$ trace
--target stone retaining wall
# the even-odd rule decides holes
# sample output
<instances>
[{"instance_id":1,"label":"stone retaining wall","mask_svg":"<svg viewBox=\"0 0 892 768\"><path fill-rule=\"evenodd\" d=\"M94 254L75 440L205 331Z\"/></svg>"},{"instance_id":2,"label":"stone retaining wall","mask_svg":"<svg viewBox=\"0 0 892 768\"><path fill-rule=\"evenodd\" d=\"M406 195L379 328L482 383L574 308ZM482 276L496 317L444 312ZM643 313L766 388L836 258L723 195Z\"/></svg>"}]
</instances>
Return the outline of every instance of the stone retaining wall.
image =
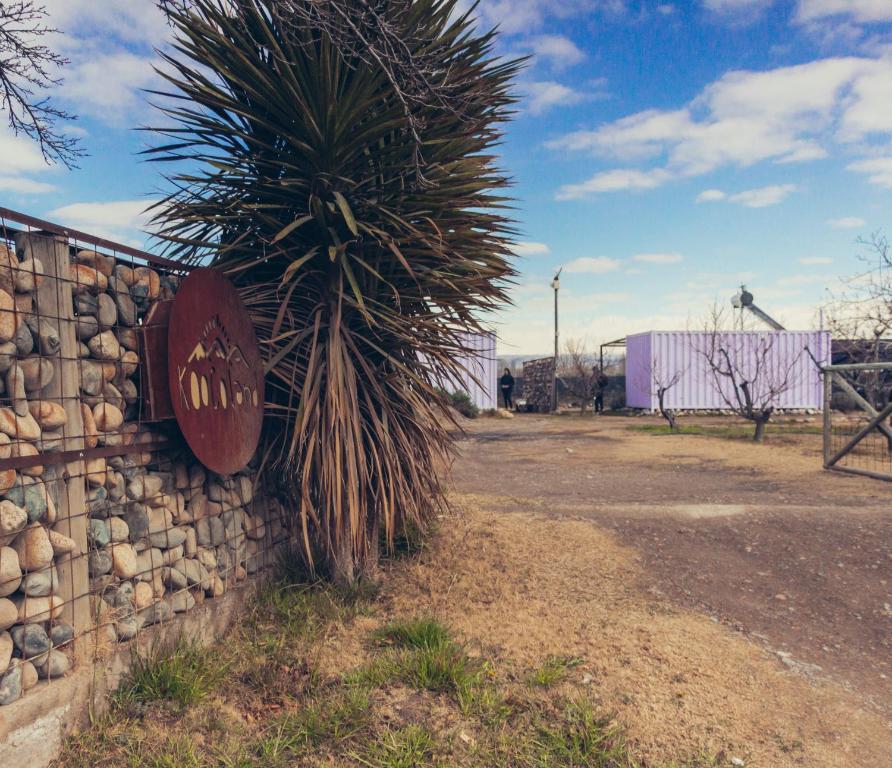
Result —
<instances>
[{"instance_id":1,"label":"stone retaining wall","mask_svg":"<svg viewBox=\"0 0 892 768\"><path fill-rule=\"evenodd\" d=\"M174 295L180 278L147 264L140 265L88 248L73 248L66 237L19 232L14 245L0 239L0 603L0 720L31 696L46 695L56 679L68 676L75 666L101 664L118 643L131 641L150 625L166 623L210 599L218 598L269 563L274 546L286 538L282 507L262 492L252 468L228 477L205 471L179 439L174 423L145 423L140 387L141 352L139 326L154 302Z\"/></svg>"}]
</instances>

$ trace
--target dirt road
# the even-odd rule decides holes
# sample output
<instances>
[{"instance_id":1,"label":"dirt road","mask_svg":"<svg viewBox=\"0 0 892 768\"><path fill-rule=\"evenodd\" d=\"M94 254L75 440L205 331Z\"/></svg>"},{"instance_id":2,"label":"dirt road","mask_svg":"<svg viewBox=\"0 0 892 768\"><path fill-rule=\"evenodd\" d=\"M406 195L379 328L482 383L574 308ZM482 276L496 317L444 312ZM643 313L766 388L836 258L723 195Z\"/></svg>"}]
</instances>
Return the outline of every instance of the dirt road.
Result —
<instances>
[{"instance_id":1,"label":"dirt road","mask_svg":"<svg viewBox=\"0 0 892 768\"><path fill-rule=\"evenodd\" d=\"M888 720L892 713L892 485L821 471L819 435L789 436L761 446L716 437L655 435L632 430L642 419L519 416L511 420L481 419L471 423L453 474L456 491L487 499L487 506L503 514L527 514L532 511L557 519L587 519L613 532L621 543L633 548L643 570L642 587L680 606L693 608L742 633L774 655L777 665L809 678L828 679L848 688L866 707Z\"/></svg>"}]
</instances>

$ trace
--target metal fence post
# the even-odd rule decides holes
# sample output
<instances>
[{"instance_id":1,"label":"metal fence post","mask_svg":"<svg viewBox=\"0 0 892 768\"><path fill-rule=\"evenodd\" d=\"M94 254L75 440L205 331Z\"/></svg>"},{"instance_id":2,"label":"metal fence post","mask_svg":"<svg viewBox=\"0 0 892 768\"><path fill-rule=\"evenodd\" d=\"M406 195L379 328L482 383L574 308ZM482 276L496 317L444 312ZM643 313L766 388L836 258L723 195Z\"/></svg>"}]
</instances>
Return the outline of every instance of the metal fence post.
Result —
<instances>
[{"instance_id":1,"label":"metal fence post","mask_svg":"<svg viewBox=\"0 0 892 768\"><path fill-rule=\"evenodd\" d=\"M832 392L833 374L826 370L822 370L823 380L823 467L828 469L831 451L831 443L832 415L831 410Z\"/></svg>"}]
</instances>

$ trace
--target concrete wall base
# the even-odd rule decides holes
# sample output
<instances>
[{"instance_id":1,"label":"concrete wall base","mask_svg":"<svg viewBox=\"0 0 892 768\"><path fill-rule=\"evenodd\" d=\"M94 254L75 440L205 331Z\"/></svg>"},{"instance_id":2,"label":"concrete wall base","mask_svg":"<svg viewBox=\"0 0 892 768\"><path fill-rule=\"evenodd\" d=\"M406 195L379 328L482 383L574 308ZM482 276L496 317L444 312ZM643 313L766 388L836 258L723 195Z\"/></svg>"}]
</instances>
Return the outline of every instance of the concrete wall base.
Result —
<instances>
[{"instance_id":1,"label":"concrete wall base","mask_svg":"<svg viewBox=\"0 0 892 768\"><path fill-rule=\"evenodd\" d=\"M36 768L45 768L57 757L66 736L90 725L91 720L105 713L109 705L109 694L117 689L128 669L134 652L147 653L151 648L175 643L180 636L203 645L208 645L221 638L253 597L263 580L261 576L232 589L219 598L207 601L187 612L176 615L172 621L145 629L130 643L113 646L99 658L82 660L66 677L49 682L41 681L18 701L0 708L0 766Z\"/></svg>"}]
</instances>

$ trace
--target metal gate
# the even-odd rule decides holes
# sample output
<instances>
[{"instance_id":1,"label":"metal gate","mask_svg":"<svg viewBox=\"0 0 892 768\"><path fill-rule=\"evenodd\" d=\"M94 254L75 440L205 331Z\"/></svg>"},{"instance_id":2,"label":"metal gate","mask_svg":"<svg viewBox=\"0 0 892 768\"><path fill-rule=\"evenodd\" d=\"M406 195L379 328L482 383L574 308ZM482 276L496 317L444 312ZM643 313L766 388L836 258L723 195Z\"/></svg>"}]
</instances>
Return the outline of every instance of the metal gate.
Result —
<instances>
[{"instance_id":1,"label":"metal gate","mask_svg":"<svg viewBox=\"0 0 892 768\"><path fill-rule=\"evenodd\" d=\"M892 415L892 399L884 406L878 409L862 394L865 377L884 378L892 373L892 363L872 363L828 365L823 368L824 399L823 416L823 463L825 469L892 481L892 427L889 422Z\"/></svg>"}]
</instances>

